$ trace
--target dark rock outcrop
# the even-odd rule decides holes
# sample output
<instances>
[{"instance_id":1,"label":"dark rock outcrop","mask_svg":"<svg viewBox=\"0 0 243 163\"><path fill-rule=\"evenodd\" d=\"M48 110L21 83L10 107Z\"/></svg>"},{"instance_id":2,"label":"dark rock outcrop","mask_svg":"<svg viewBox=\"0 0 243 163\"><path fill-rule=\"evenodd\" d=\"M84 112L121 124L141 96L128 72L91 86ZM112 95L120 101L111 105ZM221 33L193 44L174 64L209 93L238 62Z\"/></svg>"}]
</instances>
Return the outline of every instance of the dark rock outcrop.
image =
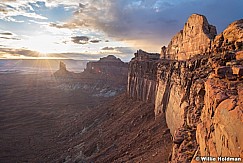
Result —
<instances>
[{"instance_id":1,"label":"dark rock outcrop","mask_svg":"<svg viewBox=\"0 0 243 163\"><path fill-rule=\"evenodd\" d=\"M76 73L71 72L67 70L66 65L64 62L60 61L59 66L59 70L56 71L53 75L56 77L70 77L74 75Z\"/></svg>"}]
</instances>

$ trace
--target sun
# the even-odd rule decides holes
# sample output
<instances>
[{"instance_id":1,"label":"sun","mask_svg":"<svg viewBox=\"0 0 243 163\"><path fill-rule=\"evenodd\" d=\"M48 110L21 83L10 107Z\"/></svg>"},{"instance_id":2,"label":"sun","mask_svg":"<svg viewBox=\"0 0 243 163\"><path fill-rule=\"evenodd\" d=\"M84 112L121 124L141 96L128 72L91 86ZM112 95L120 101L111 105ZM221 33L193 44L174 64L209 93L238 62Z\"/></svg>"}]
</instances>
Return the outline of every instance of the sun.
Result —
<instances>
[{"instance_id":1,"label":"sun","mask_svg":"<svg viewBox=\"0 0 243 163\"><path fill-rule=\"evenodd\" d=\"M37 36L33 36L29 38L26 42L26 44L30 49L38 52L44 57L48 55L48 53L56 52L55 51L56 47L55 42L59 41L57 39L57 38L50 35L41 35Z\"/></svg>"}]
</instances>

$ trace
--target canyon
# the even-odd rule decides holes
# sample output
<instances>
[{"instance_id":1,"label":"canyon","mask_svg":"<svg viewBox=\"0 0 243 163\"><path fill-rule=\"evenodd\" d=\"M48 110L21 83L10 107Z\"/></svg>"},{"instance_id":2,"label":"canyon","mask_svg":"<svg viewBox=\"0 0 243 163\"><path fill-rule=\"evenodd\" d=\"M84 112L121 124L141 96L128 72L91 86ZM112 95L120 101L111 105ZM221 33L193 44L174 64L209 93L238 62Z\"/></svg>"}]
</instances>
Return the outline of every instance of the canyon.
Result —
<instances>
[{"instance_id":1,"label":"canyon","mask_svg":"<svg viewBox=\"0 0 243 163\"><path fill-rule=\"evenodd\" d=\"M0 146L0 162L63 162L67 163L78 162L84 163L95 162L108 162L183 163L208 162L200 160L197 156L224 157L238 157L243 159L243 28L243 19L231 23L222 33L217 35L216 26L210 25L205 16L194 14L189 17L182 30L173 37L167 47L163 46L160 53L149 53L139 49L130 62L126 64L111 54L96 61L88 62L83 72L77 73L70 71L66 60L61 60L59 64L59 70L50 76L41 74L20 74L16 73L0 74L0 114Z\"/></svg>"},{"instance_id":2,"label":"canyon","mask_svg":"<svg viewBox=\"0 0 243 163\"><path fill-rule=\"evenodd\" d=\"M226 156L243 158L243 143L242 136L243 132L242 128L243 124L243 86L243 60L242 55L243 51L243 19L231 23L221 34L216 35L216 27L209 24L205 16L197 14L193 14L188 19L182 31L175 35L167 47L162 47L161 54L155 54L149 53L139 50L135 53L135 57L130 61L129 67L127 93L130 98L154 104L154 112L156 120L165 114L166 122L172 136L173 144L170 162L198 162L194 159L198 156L226 157Z\"/></svg>"}]
</instances>

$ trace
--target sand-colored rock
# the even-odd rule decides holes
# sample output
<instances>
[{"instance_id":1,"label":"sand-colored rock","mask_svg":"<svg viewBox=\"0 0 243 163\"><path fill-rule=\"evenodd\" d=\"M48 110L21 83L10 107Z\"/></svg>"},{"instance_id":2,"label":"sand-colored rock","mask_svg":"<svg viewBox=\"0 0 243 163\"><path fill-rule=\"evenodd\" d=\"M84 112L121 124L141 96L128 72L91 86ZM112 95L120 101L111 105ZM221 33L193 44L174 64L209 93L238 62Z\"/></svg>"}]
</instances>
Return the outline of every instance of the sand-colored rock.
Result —
<instances>
[{"instance_id":1,"label":"sand-colored rock","mask_svg":"<svg viewBox=\"0 0 243 163\"><path fill-rule=\"evenodd\" d=\"M198 125L197 130L197 140L200 147L200 152L202 156L212 156L216 157L220 156L243 157L243 141L242 137L243 133L243 111L242 98L236 96L229 90L221 86L226 84L218 78L207 79L207 82L205 83L206 95L204 101L205 101L205 105L203 109L201 118L202 122ZM237 94L242 95L242 84L236 82L236 88ZM217 102L215 100L219 94L220 98L224 92L228 94L228 98L221 100Z\"/></svg>"},{"instance_id":2,"label":"sand-colored rock","mask_svg":"<svg viewBox=\"0 0 243 163\"><path fill-rule=\"evenodd\" d=\"M236 60L243 60L243 50L241 51L236 52Z\"/></svg>"},{"instance_id":3,"label":"sand-colored rock","mask_svg":"<svg viewBox=\"0 0 243 163\"><path fill-rule=\"evenodd\" d=\"M223 52L224 53L230 51L235 51L243 50L243 19L239 20L238 20L230 24L223 32L216 36L213 42L212 49L213 52L215 53L219 53Z\"/></svg>"},{"instance_id":4,"label":"sand-colored rock","mask_svg":"<svg viewBox=\"0 0 243 163\"><path fill-rule=\"evenodd\" d=\"M209 24L205 16L197 14L192 14L188 19L184 26L183 30L182 30L174 36L168 46L167 50L167 54L173 59L183 60L188 59L198 54L202 55L208 52L210 48L212 40L213 40L216 35L216 27Z\"/></svg>"},{"instance_id":5,"label":"sand-colored rock","mask_svg":"<svg viewBox=\"0 0 243 163\"><path fill-rule=\"evenodd\" d=\"M227 49L223 51L215 53L214 47L211 47L216 31L214 26L209 25L205 17L201 15L193 14L188 20L183 30L178 33L171 41L168 48L162 47L160 59L154 54L143 53L136 53L130 64L128 79L128 93L132 98L154 103L155 105L154 112L157 120L164 112L166 116L166 122L174 141L172 149L171 162L175 163L184 162L195 162L194 158L197 156L229 156L242 157L242 138L239 138L242 133L243 124L242 117L243 96L242 83L242 64L240 46L240 39L233 37L232 40L236 40L237 48L234 50ZM228 30L232 32L236 35L236 30L240 33L242 29L239 23L233 23ZM230 38L230 32L226 32L226 36ZM222 43L218 48L225 48ZM151 95L151 100L146 99ZM241 150L236 151L237 148Z\"/></svg>"},{"instance_id":6,"label":"sand-colored rock","mask_svg":"<svg viewBox=\"0 0 243 163\"><path fill-rule=\"evenodd\" d=\"M240 77L242 77L243 75L243 66L239 65L234 65L232 68L233 74L238 75Z\"/></svg>"}]
</instances>

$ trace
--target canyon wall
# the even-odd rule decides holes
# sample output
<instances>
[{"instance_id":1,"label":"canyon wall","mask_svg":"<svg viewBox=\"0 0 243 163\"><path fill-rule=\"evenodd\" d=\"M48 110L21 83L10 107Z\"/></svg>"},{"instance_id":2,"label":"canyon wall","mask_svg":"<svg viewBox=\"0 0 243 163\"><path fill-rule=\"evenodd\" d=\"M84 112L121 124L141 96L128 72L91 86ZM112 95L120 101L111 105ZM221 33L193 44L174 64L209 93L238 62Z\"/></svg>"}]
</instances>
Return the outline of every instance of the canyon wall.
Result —
<instances>
[{"instance_id":1,"label":"canyon wall","mask_svg":"<svg viewBox=\"0 0 243 163\"><path fill-rule=\"evenodd\" d=\"M199 145L200 149L200 154L204 156L211 156L215 157L220 156L243 157L243 136L243 98L243 82L235 81L228 82L228 81L217 78L209 78L205 83L205 87L206 93L204 101L204 107L202 111L201 117L201 121L197 127L197 141Z\"/></svg>"},{"instance_id":2,"label":"canyon wall","mask_svg":"<svg viewBox=\"0 0 243 163\"><path fill-rule=\"evenodd\" d=\"M157 67L156 60L158 60L160 56L159 54L153 54L147 53L141 50L134 54L136 57L132 59L129 64L128 78L128 82L127 91L130 97L140 100L154 103L155 99L156 85L156 77Z\"/></svg>"},{"instance_id":3,"label":"canyon wall","mask_svg":"<svg viewBox=\"0 0 243 163\"><path fill-rule=\"evenodd\" d=\"M194 162L196 156L224 156L239 157L243 158L243 139L241 139L243 123L243 102L243 93L242 89L243 83L242 30L242 19L231 24L224 32L220 34L213 40L216 30L214 26L208 25L206 18L201 15L197 15L193 14L188 20L180 36L175 36L170 43L166 51L163 46L160 58L155 54L146 53L140 50L135 55L129 65L128 84L127 94L132 98L148 102L155 103L154 113L156 118L160 118L161 113L165 113L166 117L166 122L172 136L174 144L172 149L171 162ZM177 52L173 51L174 44L179 48ZM191 27L192 32L188 34L188 27ZM192 39L186 39L188 35Z\"/></svg>"}]
</instances>

